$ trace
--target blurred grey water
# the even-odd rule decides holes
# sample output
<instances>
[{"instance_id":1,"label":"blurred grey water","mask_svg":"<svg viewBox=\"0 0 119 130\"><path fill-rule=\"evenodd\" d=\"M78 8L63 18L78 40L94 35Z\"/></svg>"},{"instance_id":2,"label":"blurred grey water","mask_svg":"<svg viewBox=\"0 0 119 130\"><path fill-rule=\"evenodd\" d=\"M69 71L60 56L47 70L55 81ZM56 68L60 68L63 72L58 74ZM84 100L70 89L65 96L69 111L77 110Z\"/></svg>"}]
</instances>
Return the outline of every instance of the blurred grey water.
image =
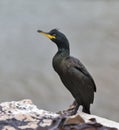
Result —
<instances>
[{"instance_id":1,"label":"blurred grey water","mask_svg":"<svg viewBox=\"0 0 119 130\"><path fill-rule=\"evenodd\" d=\"M95 96L95 101L91 108L92 114L94 114L108 118L117 121L119 121L119 61L119 1L113 0L73 0L75 1L67 0L51 0L53 1L45 0L22 0L18 1L14 0L0 0L0 102L6 101L17 100L28 98L32 99L35 104L40 108L53 111L58 111L66 108L72 103L73 99L71 95L62 84L58 76L54 71L52 67L52 56L56 53L57 49L55 45L51 41L37 33L37 29L41 29L47 31L53 28L58 28L67 35L70 42L71 50L71 54L76 57L80 59L85 65L89 71L93 76L97 86L97 92Z\"/></svg>"}]
</instances>

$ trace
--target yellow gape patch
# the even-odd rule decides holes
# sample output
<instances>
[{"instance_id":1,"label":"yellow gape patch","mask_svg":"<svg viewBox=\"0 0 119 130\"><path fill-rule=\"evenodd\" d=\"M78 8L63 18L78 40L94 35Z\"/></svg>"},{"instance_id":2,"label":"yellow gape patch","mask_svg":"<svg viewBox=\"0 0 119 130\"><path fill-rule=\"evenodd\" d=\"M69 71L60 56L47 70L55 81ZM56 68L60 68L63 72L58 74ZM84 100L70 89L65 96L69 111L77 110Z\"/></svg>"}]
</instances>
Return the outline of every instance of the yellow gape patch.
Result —
<instances>
[{"instance_id":1,"label":"yellow gape patch","mask_svg":"<svg viewBox=\"0 0 119 130\"><path fill-rule=\"evenodd\" d=\"M42 32L39 32L50 39L56 39L56 37L52 35Z\"/></svg>"}]
</instances>

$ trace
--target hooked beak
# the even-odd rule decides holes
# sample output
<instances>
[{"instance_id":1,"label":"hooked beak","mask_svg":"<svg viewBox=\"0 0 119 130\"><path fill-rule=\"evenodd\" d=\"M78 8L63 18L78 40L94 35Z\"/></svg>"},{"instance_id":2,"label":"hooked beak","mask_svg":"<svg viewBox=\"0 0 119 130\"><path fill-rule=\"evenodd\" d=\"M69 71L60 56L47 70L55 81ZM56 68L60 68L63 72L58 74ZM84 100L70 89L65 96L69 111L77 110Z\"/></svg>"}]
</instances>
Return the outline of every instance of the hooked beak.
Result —
<instances>
[{"instance_id":1,"label":"hooked beak","mask_svg":"<svg viewBox=\"0 0 119 130\"><path fill-rule=\"evenodd\" d=\"M56 39L56 37L48 33L44 32L40 30L36 31L41 34L42 34L50 39Z\"/></svg>"}]
</instances>

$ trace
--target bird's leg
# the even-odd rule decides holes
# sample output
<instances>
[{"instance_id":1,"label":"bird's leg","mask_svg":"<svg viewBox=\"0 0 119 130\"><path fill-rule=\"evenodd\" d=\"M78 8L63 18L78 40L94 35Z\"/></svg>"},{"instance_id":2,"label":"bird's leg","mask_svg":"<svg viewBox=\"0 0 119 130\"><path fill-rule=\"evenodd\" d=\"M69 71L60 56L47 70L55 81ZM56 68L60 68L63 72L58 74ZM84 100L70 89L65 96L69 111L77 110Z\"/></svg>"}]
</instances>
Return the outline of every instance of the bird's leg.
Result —
<instances>
[{"instance_id":1,"label":"bird's leg","mask_svg":"<svg viewBox=\"0 0 119 130\"><path fill-rule=\"evenodd\" d=\"M72 115L76 114L78 110L79 106L79 105L76 100L69 106L69 107L67 111L72 111Z\"/></svg>"},{"instance_id":2,"label":"bird's leg","mask_svg":"<svg viewBox=\"0 0 119 130\"><path fill-rule=\"evenodd\" d=\"M64 111L67 112L69 116L74 115L77 113L79 106L79 105L76 100L69 106L70 107L66 110Z\"/></svg>"},{"instance_id":3,"label":"bird's leg","mask_svg":"<svg viewBox=\"0 0 119 130\"><path fill-rule=\"evenodd\" d=\"M69 106L68 110L71 110L75 108L78 104L76 101L76 100Z\"/></svg>"},{"instance_id":4,"label":"bird's leg","mask_svg":"<svg viewBox=\"0 0 119 130\"><path fill-rule=\"evenodd\" d=\"M75 100L72 105L70 105L68 109L63 111L58 112L58 114L68 116L75 115L77 113L79 106L79 105Z\"/></svg>"}]
</instances>

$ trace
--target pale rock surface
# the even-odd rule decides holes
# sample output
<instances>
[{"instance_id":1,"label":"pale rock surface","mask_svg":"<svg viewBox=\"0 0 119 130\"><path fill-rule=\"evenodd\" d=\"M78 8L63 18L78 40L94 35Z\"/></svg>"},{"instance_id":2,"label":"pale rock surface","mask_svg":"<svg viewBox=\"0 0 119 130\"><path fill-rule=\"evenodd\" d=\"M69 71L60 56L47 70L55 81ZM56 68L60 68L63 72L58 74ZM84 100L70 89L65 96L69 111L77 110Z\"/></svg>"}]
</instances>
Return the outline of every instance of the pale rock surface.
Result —
<instances>
[{"instance_id":1,"label":"pale rock surface","mask_svg":"<svg viewBox=\"0 0 119 130\"><path fill-rule=\"evenodd\" d=\"M54 122L52 121L59 118L60 120L55 120L59 122L63 118L60 117L62 116L52 112L50 112L43 110L38 109L32 102L31 100L27 99L19 101L17 101L5 102L0 104L0 130L41 130L43 126L44 127L48 126L49 126ZM99 117L92 115L90 115L80 112L79 113L73 116L68 117L67 116L64 124L77 123L79 122L79 124L84 124L87 122L91 122L90 118L95 118L96 120L96 122L100 123L105 126L111 127L119 129L119 123L112 121ZM57 126L56 124L54 128L58 127ZM49 130L48 127L46 127L48 128L44 130ZM108 130L107 128L106 130Z\"/></svg>"}]
</instances>

